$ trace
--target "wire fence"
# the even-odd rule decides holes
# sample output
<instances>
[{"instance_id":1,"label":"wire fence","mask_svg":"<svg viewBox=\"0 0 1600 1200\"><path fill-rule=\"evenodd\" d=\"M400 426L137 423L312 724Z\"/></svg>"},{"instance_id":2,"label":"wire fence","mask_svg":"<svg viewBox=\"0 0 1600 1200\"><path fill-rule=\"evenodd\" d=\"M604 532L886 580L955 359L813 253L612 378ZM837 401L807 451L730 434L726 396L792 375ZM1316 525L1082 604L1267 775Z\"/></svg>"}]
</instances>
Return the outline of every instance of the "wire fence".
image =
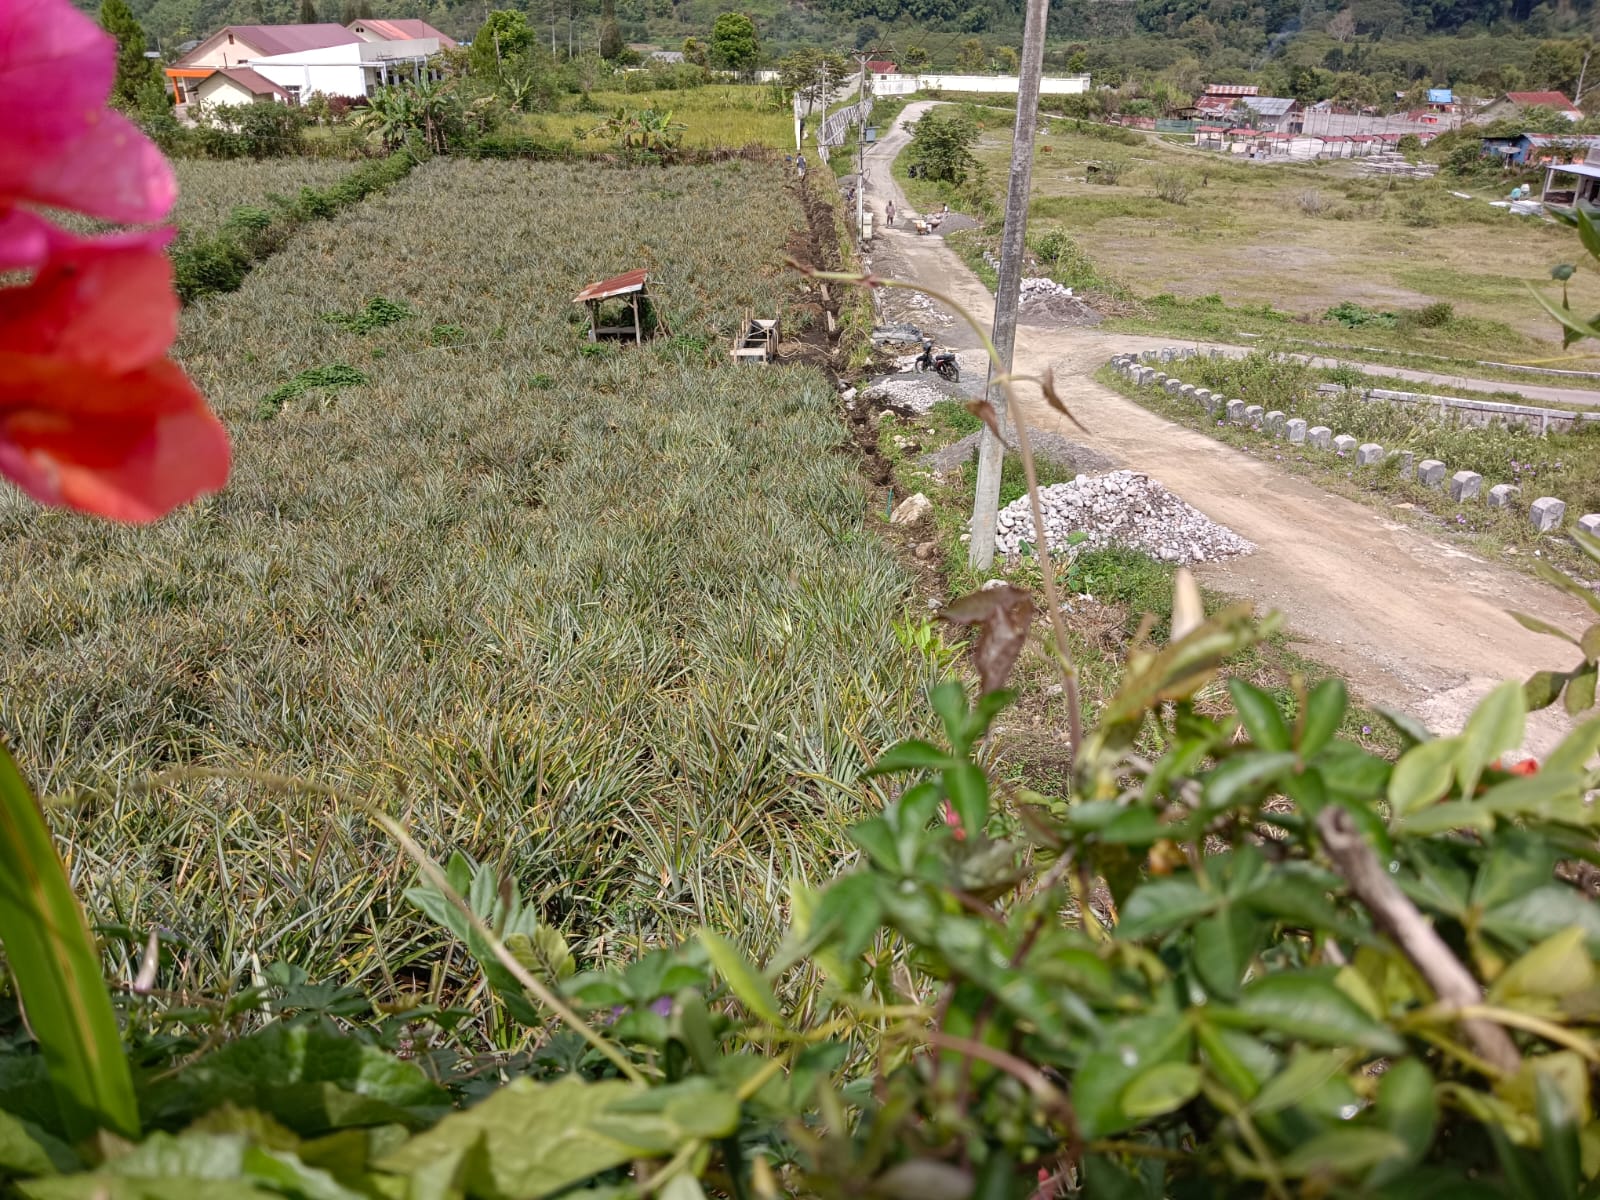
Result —
<instances>
[{"instance_id":1,"label":"wire fence","mask_svg":"<svg viewBox=\"0 0 1600 1200\"><path fill-rule=\"evenodd\" d=\"M874 99L870 92L858 103L832 113L823 122L816 135L818 154L822 162L828 162L829 148L842 146L850 126L864 125L872 111Z\"/></svg>"}]
</instances>

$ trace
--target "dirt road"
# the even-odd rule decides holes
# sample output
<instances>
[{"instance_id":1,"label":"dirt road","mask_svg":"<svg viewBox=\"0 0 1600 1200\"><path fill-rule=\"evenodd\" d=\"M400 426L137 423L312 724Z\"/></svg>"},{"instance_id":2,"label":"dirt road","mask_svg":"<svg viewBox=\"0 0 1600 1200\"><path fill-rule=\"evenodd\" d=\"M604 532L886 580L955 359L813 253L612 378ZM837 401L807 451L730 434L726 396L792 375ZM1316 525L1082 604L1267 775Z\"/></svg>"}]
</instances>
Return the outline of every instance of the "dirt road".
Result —
<instances>
[{"instance_id":1,"label":"dirt road","mask_svg":"<svg viewBox=\"0 0 1600 1200\"><path fill-rule=\"evenodd\" d=\"M1569 668L1577 651L1553 639L1527 632L1505 615L1506 608L1524 609L1571 630L1582 630L1588 610L1558 590L1348 500L1150 412L1093 381L1092 375L1112 354L1175 341L1021 324L1015 367L1021 373L1055 372L1059 392L1090 432L1085 436L1037 400L1025 400L1029 425L1061 431L1130 469L1145 472L1209 516L1257 544L1255 555L1198 569L1205 583L1283 612L1306 653L1338 670L1366 701L1409 710L1440 732L1457 730L1474 701L1496 682L1546 668ZM916 281L946 292L987 325L992 319L992 297L938 236L918 236L901 223L876 237L870 255L875 273ZM892 159L909 138L903 128L929 106L911 104L865 159L869 203L881 223L886 200L907 213L907 201L889 172ZM961 353L963 372L981 390L985 369L976 336L954 320L942 324L938 313L911 312ZM1529 750L1543 754L1567 727L1565 718L1547 710L1530 721Z\"/></svg>"}]
</instances>

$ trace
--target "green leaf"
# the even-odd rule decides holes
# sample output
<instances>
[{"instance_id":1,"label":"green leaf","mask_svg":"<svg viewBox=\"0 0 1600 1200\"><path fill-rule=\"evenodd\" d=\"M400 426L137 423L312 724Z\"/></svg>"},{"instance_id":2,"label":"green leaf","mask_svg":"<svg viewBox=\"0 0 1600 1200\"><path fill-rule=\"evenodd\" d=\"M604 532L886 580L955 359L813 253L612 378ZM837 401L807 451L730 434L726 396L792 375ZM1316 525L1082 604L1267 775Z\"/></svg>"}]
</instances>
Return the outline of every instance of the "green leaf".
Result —
<instances>
[{"instance_id":1,"label":"green leaf","mask_svg":"<svg viewBox=\"0 0 1600 1200\"><path fill-rule=\"evenodd\" d=\"M43 1054L65 1134L75 1141L103 1127L125 1137L137 1137L140 1127L132 1080L109 995L101 974L101 961L36 802L9 753L0 746L0 940L31 1030Z\"/></svg>"},{"instance_id":2,"label":"green leaf","mask_svg":"<svg viewBox=\"0 0 1600 1200\"><path fill-rule=\"evenodd\" d=\"M1102 1138L1137 1124L1139 1119L1124 1113L1120 1102L1125 1088L1138 1075L1161 1063L1190 1061L1194 1042L1186 1021L1177 1013L1164 1013L1132 1019L1103 1028L1100 1040L1085 1054L1074 1077L1073 1102L1084 1139Z\"/></svg>"},{"instance_id":3,"label":"green leaf","mask_svg":"<svg viewBox=\"0 0 1600 1200\"><path fill-rule=\"evenodd\" d=\"M1456 757L1457 775L1463 797L1472 797L1483 770L1505 752L1519 748L1524 738L1526 719L1525 698L1520 684L1508 681L1497 686L1477 704L1460 735L1460 747Z\"/></svg>"},{"instance_id":4,"label":"green leaf","mask_svg":"<svg viewBox=\"0 0 1600 1200\"><path fill-rule=\"evenodd\" d=\"M862 775L869 776L917 770L942 770L954 761L949 753L923 740L909 739L896 744L885 751Z\"/></svg>"},{"instance_id":5,"label":"green leaf","mask_svg":"<svg viewBox=\"0 0 1600 1200\"><path fill-rule=\"evenodd\" d=\"M1584 247L1592 257L1600 259L1600 230L1597 230L1587 213L1581 206L1574 206L1573 211L1580 239Z\"/></svg>"},{"instance_id":6,"label":"green leaf","mask_svg":"<svg viewBox=\"0 0 1600 1200\"><path fill-rule=\"evenodd\" d=\"M1232 1001L1238 995L1240 982L1259 948L1261 922L1241 905L1232 904L1200 920L1193 929L1194 948L1191 961L1202 982L1216 996Z\"/></svg>"},{"instance_id":7,"label":"green leaf","mask_svg":"<svg viewBox=\"0 0 1600 1200\"><path fill-rule=\"evenodd\" d=\"M1577 1200L1584 1181L1579 1138L1578 1117L1560 1086L1546 1074L1536 1073L1536 1109L1541 1135L1540 1143L1541 1158L1558 1186L1560 1200Z\"/></svg>"},{"instance_id":8,"label":"green leaf","mask_svg":"<svg viewBox=\"0 0 1600 1200\"><path fill-rule=\"evenodd\" d=\"M1541 292L1527 284L1529 291L1541 306L1564 327L1580 337L1600 338L1600 328L1573 315L1570 310L1557 305Z\"/></svg>"},{"instance_id":9,"label":"green leaf","mask_svg":"<svg viewBox=\"0 0 1600 1200\"><path fill-rule=\"evenodd\" d=\"M304 1137L353 1126L399 1123L414 1127L426 1124L449 1108L449 1094L430 1079L416 1062L399 1059L324 1022L305 1025L272 1024L252 1035L237 1039L185 1068L180 1074L147 1088L144 1101L152 1122L172 1126L227 1103L261 1110Z\"/></svg>"},{"instance_id":10,"label":"green leaf","mask_svg":"<svg viewBox=\"0 0 1600 1200\"><path fill-rule=\"evenodd\" d=\"M1234 1014L1227 1014L1228 1022L1334 1045L1355 1045L1379 1054L1398 1054L1405 1044L1386 1026L1374 1020L1332 982L1325 969L1268 975L1244 988ZM1224 1010L1213 1011L1213 1019L1224 1024Z\"/></svg>"},{"instance_id":11,"label":"green leaf","mask_svg":"<svg viewBox=\"0 0 1600 1200\"><path fill-rule=\"evenodd\" d=\"M940 718L957 759L965 756L967 745L963 741L963 733L969 710L965 689L959 682L948 680L931 689L929 695L930 705Z\"/></svg>"},{"instance_id":12,"label":"green leaf","mask_svg":"<svg viewBox=\"0 0 1600 1200\"><path fill-rule=\"evenodd\" d=\"M1256 747L1267 751L1282 752L1291 749L1291 739L1289 727L1274 697L1239 677L1228 679L1228 687L1241 721Z\"/></svg>"},{"instance_id":13,"label":"green leaf","mask_svg":"<svg viewBox=\"0 0 1600 1200\"><path fill-rule=\"evenodd\" d=\"M1198 1094L1203 1076L1198 1067L1188 1062L1164 1062L1154 1066L1134 1077L1123 1091L1119 1101L1122 1111L1128 1118L1145 1119L1169 1113L1181 1107Z\"/></svg>"},{"instance_id":14,"label":"green leaf","mask_svg":"<svg viewBox=\"0 0 1600 1200\"><path fill-rule=\"evenodd\" d=\"M976 837L982 833L988 817L989 786L987 777L981 768L971 763L963 763L943 771L943 782L952 805L968 837Z\"/></svg>"},{"instance_id":15,"label":"green leaf","mask_svg":"<svg viewBox=\"0 0 1600 1200\"><path fill-rule=\"evenodd\" d=\"M1524 627L1534 632L1555 637L1567 642L1572 645L1580 646L1579 640L1573 637L1563 629L1540 618L1521 612L1508 610L1511 617Z\"/></svg>"},{"instance_id":16,"label":"green leaf","mask_svg":"<svg viewBox=\"0 0 1600 1200\"><path fill-rule=\"evenodd\" d=\"M1600 615L1600 596L1561 571L1541 559L1534 562L1534 571L1537 576L1585 603L1593 611Z\"/></svg>"},{"instance_id":17,"label":"green leaf","mask_svg":"<svg viewBox=\"0 0 1600 1200\"><path fill-rule=\"evenodd\" d=\"M664 1156L674 1153L684 1142L693 1139L708 1141L730 1136L738 1130L740 1111L738 1098L703 1076L695 1076L676 1084L636 1090L633 1095L619 1099L591 1119L589 1128L621 1142Z\"/></svg>"},{"instance_id":18,"label":"green leaf","mask_svg":"<svg viewBox=\"0 0 1600 1200\"><path fill-rule=\"evenodd\" d=\"M1448 793L1454 772L1455 757L1460 747L1460 739L1452 737L1435 739L1415 746L1400 757L1390 777L1387 795L1392 810L1396 816L1402 816L1442 799Z\"/></svg>"},{"instance_id":19,"label":"green leaf","mask_svg":"<svg viewBox=\"0 0 1600 1200\"><path fill-rule=\"evenodd\" d=\"M784 1020L776 998L769 984L745 958L742 953L731 941L707 929L702 929L699 935L714 968L722 977L732 992L752 1014L771 1025L783 1027Z\"/></svg>"},{"instance_id":20,"label":"green leaf","mask_svg":"<svg viewBox=\"0 0 1600 1200\"><path fill-rule=\"evenodd\" d=\"M1574 276L1577 267L1573 264L1559 264L1551 269L1551 279L1560 282L1566 282Z\"/></svg>"},{"instance_id":21,"label":"green leaf","mask_svg":"<svg viewBox=\"0 0 1600 1200\"><path fill-rule=\"evenodd\" d=\"M1492 842L1492 847L1480 866L1471 893L1472 903L1481 909L1491 909L1520 897L1548 883L1560 854L1543 839L1518 830L1509 830Z\"/></svg>"},{"instance_id":22,"label":"green leaf","mask_svg":"<svg viewBox=\"0 0 1600 1200\"><path fill-rule=\"evenodd\" d=\"M1320 752L1338 729L1348 708L1348 693L1343 681L1337 678L1327 678L1310 690L1302 720L1299 748L1302 758L1310 758Z\"/></svg>"},{"instance_id":23,"label":"green leaf","mask_svg":"<svg viewBox=\"0 0 1600 1200\"><path fill-rule=\"evenodd\" d=\"M1394 832L1398 835L1414 837L1429 836L1452 830L1467 829L1488 832L1494 828L1494 813L1477 802L1453 801L1434 805L1412 814L1395 823Z\"/></svg>"},{"instance_id":24,"label":"green leaf","mask_svg":"<svg viewBox=\"0 0 1600 1200\"><path fill-rule=\"evenodd\" d=\"M1266 1082L1249 1106L1251 1114L1267 1114L1291 1107L1301 1102L1306 1096L1349 1067L1356 1055L1347 1049L1316 1050L1303 1046L1296 1049L1285 1068Z\"/></svg>"},{"instance_id":25,"label":"green leaf","mask_svg":"<svg viewBox=\"0 0 1600 1200\"><path fill-rule=\"evenodd\" d=\"M472 1193L533 1200L563 1191L595 1175L656 1152L609 1136L592 1127L611 1107L643 1090L619 1081L587 1082L569 1075L556 1083L541 1084L525 1077L517 1078L472 1108L448 1116L375 1164L383 1172L406 1176L470 1152L481 1140L483 1184L471 1187Z\"/></svg>"},{"instance_id":26,"label":"green leaf","mask_svg":"<svg viewBox=\"0 0 1600 1200\"><path fill-rule=\"evenodd\" d=\"M1563 699L1565 709L1568 714L1574 717L1594 707L1596 691L1597 669L1595 664L1589 663L1570 675Z\"/></svg>"},{"instance_id":27,"label":"green leaf","mask_svg":"<svg viewBox=\"0 0 1600 1200\"><path fill-rule=\"evenodd\" d=\"M1131 941L1164 934L1214 910L1221 901L1219 897L1202 889L1190 877L1172 877L1153 880L1139 887L1123 904L1117 930L1118 936Z\"/></svg>"},{"instance_id":28,"label":"green leaf","mask_svg":"<svg viewBox=\"0 0 1600 1200\"><path fill-rule=\"evenodd\" d=\"M78 1169L80 1165L71 1149L35 1126L7 1112L0 1111L0 1176L5 1178L49 1175Z\"/></svg>"},{"instance_id":29,"label":"green leaf","mask_svg":"<svg viewBox=\"0 0 1600 1200\"><path fill-rule=\"evenodd\" d=\"M1483 919L1483 929L1515 944L1541 940L1570 926L1577 925L1583 928L1590 954L1600 954L1600 908L1566 885L1552 883L1528 892L1487 912Z\"/></svg>"},{"instance_id":30,"label":"green leaf","mask_svg":"<svg viewBox=\"0 0 1600 1200\"><path fill-rule=\"evenodd\" d=\"M1278 1069L1277 1055L1265 1043L1238 1030L1217 1027L1203 1019L1195 1024L1196 1037L1205 1060L1216 1077L1241 1100L1249 1100L1259 1093L1263 1080L1273 1077Z\"/></svg>"},{"instance_id":31,"label":"green leaf","mask_svg":"<svg viewBox=\"0 0 1600 1200\"><path fill-rule=\"evenodd\" d=\"M1316 1175L1352 1177L1387 1159L1406 1153L1407 1145L1392 1133L1372 1128L1352 1127L1331 1129L1302 1144L1277 1163L1284 1176L1293 1178Z\"/></svg>"},{"instance_id":32,"label":"green leaf","mask_svg":"<svg viewBox=\"0 0 1600 1200\"><path fill-rule=\"evenodd\" d=\"M1427 1067L1418 1059L1406 1058L1392 1063L1379 1080L1375 1117L1406 1146L1405 1154L1380 1168L1370 1181L1376 1185L1407 1167L1421 1161L1431 1147L1439 1116L1439 1108L1434 1093L1434 1080Z\"/></svg>"},{"instance_id":33,"label":"green leaf","mask_svg":"<svg viewBox=\"0 0 1600 1200\"><path fill-rule=\"evenodd\" d=\"M1546 670L1537 672L1526 680L1523 686L1525 699L1529 711L1537 711L1547 707L1558 697L1570 677L1570 673Z\"/></svg>"},{"instance_id":34,"label":"green leaf","mask_svg":"<svg viewBox=\"0 0 1600 1200\"><path fill-rule=\"evenodd\" d=\"M1562 773L1584 771L1600 750L1600 716L1581 723L1568 733L1546 759L1543 765L1543 770Z\"/></svg>"},{"instance_id":35,"label":"green leaf","mask_svg":"<svg viewBox=\"0 0 1600 1200\"><path fill-rule=\"evenodd\" d=\"M1292 771L1297 764L1297 757L1291 752L1275 752L1256 751L1242 753L1224 760L1206 776L1203 783L1205 808L1211 812L1235 804L1241 797L1252 795L1277 777Z\"/></svg>"},{"instance_id":36,"label":"green leaf","mask_svg":"<svg viewBox=\"0 0 1600 1200\"><path fill-rule=\"evenodd\" d=\"M1489 993L1490 1002L1496 1004L1514 1003L1517 997L1561 998L1594 986L1597 974L1595 964L1588 954L1584 928L1575 924L1539 942L1504 970L1491 987Z\"/></svg>"}]
</instances>

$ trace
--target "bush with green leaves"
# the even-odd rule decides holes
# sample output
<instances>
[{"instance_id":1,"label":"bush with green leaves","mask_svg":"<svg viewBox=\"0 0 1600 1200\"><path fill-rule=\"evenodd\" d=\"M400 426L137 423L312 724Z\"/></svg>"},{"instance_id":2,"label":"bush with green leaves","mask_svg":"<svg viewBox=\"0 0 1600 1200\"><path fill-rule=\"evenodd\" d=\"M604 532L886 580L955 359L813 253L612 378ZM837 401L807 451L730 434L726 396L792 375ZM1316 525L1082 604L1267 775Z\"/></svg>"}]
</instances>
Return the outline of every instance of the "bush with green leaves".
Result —
<instances>
[{"instance_id":1,"label":"bush with green leaves","mask_svg":"<svg viewBox=\"0 0 1600 1200\"><path fill-rule=\"evenodd\" d=\"M972 153L979 137L978 126L966 114L933 108L922 116L913 127L911 140L905 152L908 165L917 167L922 177L960 186L975 173L978 165Z\"/></svg>"}]
</instances>

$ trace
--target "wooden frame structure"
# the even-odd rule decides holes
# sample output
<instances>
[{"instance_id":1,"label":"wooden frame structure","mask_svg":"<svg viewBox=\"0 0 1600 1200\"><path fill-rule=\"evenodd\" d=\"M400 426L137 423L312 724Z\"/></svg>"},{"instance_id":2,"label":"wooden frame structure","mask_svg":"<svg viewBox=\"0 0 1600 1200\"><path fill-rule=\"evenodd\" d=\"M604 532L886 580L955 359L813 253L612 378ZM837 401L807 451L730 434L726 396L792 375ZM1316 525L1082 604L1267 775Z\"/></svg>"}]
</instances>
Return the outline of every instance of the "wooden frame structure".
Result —
<instances>
[{"instance_id":1,"label":"wooden frame structure","mask_svg":"<svg viewBox=\"0 0 1600 1200\"><path fill-rule=\"evenodd\" d=\"M780 319L755 319L747 309L738 333L733 338L732 357L736 362L768 364L776 360L778 343L781 339Z\"/></svg>"},{"instance_id":2,"label":"wooden frame structure","mask_svg":"<svg viewBox=\"0 0 1600 1200\"><path fill-rule=\"evenodd\" d=\"M646 336L645 313L647 306L651 317L650 336L660 333L670 333L664 316L647 293L648 273L646 269L638 269L613 278L589 284L575 296L573 302L586 304L590 311L589 341L595 342L603 338L631 339L641 345ZM632 318L630 324L602 325L604 303L615 300L626 305Z\"/></svg>"}]
</instances>

